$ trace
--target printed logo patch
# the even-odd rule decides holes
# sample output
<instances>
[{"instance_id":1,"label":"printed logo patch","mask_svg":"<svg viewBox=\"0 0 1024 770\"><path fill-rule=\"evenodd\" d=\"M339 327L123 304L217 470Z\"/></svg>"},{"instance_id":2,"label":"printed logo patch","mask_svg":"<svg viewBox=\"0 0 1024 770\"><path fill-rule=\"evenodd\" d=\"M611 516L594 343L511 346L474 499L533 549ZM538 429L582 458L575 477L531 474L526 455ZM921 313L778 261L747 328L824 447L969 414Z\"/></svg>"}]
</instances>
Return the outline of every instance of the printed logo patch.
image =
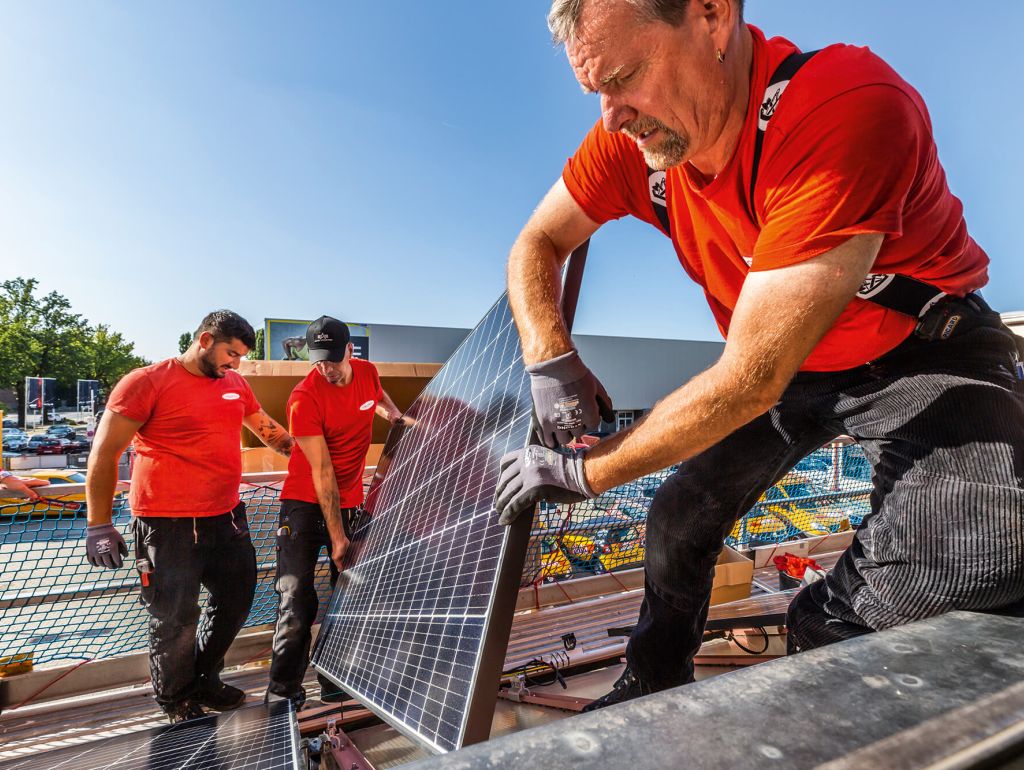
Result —
<instances>
[{"instance_id":1,"label":"printed logo patch","mask_svg":"<svg viewBox=\"0 0 1024 770\"><path fill-rule=\"evenodd\" d=\"M666 206L666 188L667 180L665 171L658 171L650 174L648 178L651 201L657 205Z\"/></svg>"},{"instance_id":2,"label":"printed logo patch","mask_svg":"<svg viewBox=\"0 0 1024 770\"><path fill-rule=\"evenodd\" d=\"M372 400L370 400L361 405L359 408L362 412L370 409L374 407L376 402Z\"/></svg>"},{"instance_id":3,"label":"printed logo patch","mask_svg":"<svg viewBox=\"0 0 1024 770\"><path fill-rule=\"evenodd\" d=\"M241 394L234 392L230 392L222 394L222 399L231 401L241 399Z\"/></svg>"},{"instance_id":4,"label":"printed logo patch","mask_svg":"<svg viewBox=\"0 0 1024 770\"><path fill-rule=\"evenodd\" d=\"M766 91L764 100L759 111L759 119L758 123L760 131L765 131L769 121L774 114L779 102L781 95L791 81L785 80L771 87Z\"/></svg>"},{"instance_id":5,"label":"printed logo patch","mask_svg":"<svg viewBox=\"0 0 1024 770\"><path fill-rule=\"evenodd\" d=\"M877 294L886 288L894 279L894 274L878 274L868 273L865 278L856 296L863 299L867 299Z\"/></svg>"}]
</instances>

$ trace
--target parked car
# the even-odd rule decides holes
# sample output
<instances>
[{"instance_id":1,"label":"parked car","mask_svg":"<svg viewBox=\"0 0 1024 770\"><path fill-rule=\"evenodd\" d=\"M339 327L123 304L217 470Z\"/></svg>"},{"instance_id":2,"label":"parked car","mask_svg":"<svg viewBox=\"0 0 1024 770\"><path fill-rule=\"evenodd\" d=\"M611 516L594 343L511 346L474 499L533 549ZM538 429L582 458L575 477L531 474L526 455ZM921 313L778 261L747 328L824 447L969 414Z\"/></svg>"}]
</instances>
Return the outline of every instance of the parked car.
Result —
<instances>
[{"instance_id":1,"label":"parked car","mask_svg":"<svg viewBox=\"0 0 1024 770\"><path fill-rule=\"evenodd\" d=\"M570 577L573 573L572 565L554 536L544 536L540 542L541 563L540 578L545 582L551 582Z\"/></svg>"},{"instance_id":2,"label":"parked car","mask_svg":"<svg viewBox=\"0 0 1024 770\"><path fill-rule=\"evenodd\" d=\"M52 410L47 413L47 420L53 423L58 423L64 421L64 416L54 410Z\"/></svg>"},{"instance_id":3,"label":"parked car","mask_svg":"<svg viewBox=\"0 0 1024 770\"><path fill-rule=\"evenodd\" d=\"M28 476L45 480L51 485L82 484L86 483L86 476L84 472L70 469L42 469L27 474ZM81 495L76 495L68 496L68 499L79 500L85 500L84 493Z\"/></svg>"},{"instance_id":4,"label":"parked car","mask_svg":"<svg viewBox=\"0 0 1024 770\"><path fill-rule=\"evenodd\" d=\"M26 501L21 498L0 498L0 513L11 513L19 515L53 516L57 517L78 516L85 514L85 492L77 492L70 494L61 494L60 485L85 484L86 477L84 472L71 469L44 469L18 475L23 479L38 479L47 483L50 487L36 487L37 493L51 500L37 502L30 510L26 510ZM126 496L126 492L118 491L115 495L115 510L117 506L116 501ZM80 506L65 506L58 503L80 503ZM55 505L54 500L59 502Z\"/></svg>"},{"instance_id":5,"label":"parked car","mask_svg":"<svg viewBox=\"0 0 1024 770\"><path fill-rule=\"evenodd\" d=\"M17 428L5 428L3 431L3 449L8 451L19 452L23 450L27 447L29 440L28 435L23 431Z\"/></svg>"},{"instance_id":6,"label":"parked car","mask_svg":"<svg viewBox=\"0 0 1024 770\"><path fill-rule=\"evenodd\" d=\"M64 446L64 453L88 453L91 448L90 442L83 437L72 434L71 438L62 438L61 440Z\"/></svg>"},{"instance_id":7,"label":"parked car","mask_svg":"<svg viewBox=\"0 0 1024 770\"><path fill-rule=\"evenodd\" d=\"M635 523L624 516L604 515L570 522L558 539L575 572L579 574L595 574L638 564L644 559L646 524Z\"/></svg>"},{"instance_id":8,"label":"parked car","mask_svg":"<svg viewBox=\"0 0 1024 770\"><path fill-rule=\"evenodd\" d=\"M52 425L47 428L46 434L52 437L73 439L76 435L74 429L68 425Z\"/></svg>"},{"instance_id":9,"label":"parked car","mask_svg":"<svg viewBox=\"0 0 1024 770\"><path fill-rule=\"evenodd\" d=\"M64 446L61 439L52 436L42 435L35 435L30 438L27 447L27 451L39 455L55 455L64 453Z\"/></svg>"},{"instance_id":10,"label":"parked car","mask_svg":"<svg viewBox=\"0 0 1024 770\"><path fill-rule=\"evenodd\" d=\"M850 492L838 492L815 482L815 471L795 471L790 472L774 486L765 491L751 510L737 521L726 542L733 547L758 547L797 538L801 535L822 535L848 530L857 523L851 521L847 508L852 497ZM856 490L858 497L867 493Z\"/></svg>"},{"instance_id":11,"label":"parked car","mask_svg":"<svg viewBox=\"0 0 1024 770\"><path fill-rule=\"evenodd\" d=\"M18 423L16 419L12 418L4 418L2 422L3 429L5 430L9 428L19 428Z\"/></svg>"}]
</instances>

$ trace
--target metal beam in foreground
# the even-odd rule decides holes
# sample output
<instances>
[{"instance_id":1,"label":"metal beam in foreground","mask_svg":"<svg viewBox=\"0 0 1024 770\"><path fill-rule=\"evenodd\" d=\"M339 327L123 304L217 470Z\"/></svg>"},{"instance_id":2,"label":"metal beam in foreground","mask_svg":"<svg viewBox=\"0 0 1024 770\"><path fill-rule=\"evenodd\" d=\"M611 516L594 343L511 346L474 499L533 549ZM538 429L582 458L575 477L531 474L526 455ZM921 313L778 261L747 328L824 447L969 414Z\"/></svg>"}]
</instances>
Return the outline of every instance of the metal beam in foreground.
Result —
<instances>
[{"instance_id":1,"label":"metal beam in foreground","mask_svg":"<svg viewBox=\"0 0 1024 770\"><path fill-rule=\"evenodd\" d=\"M486 768L529 767L534 770L607 767L642 768L690 767L701 768L810 768L833 762L830 767L966 768L1003 767L1009 758L1024 755L1024 619L965 612L955 612L794 656L773 661L599 711L581 715L409 765L410 770L482 770ZM888 759L881 765L873 764L882 754Z\"/></svg>"}]
</instances>

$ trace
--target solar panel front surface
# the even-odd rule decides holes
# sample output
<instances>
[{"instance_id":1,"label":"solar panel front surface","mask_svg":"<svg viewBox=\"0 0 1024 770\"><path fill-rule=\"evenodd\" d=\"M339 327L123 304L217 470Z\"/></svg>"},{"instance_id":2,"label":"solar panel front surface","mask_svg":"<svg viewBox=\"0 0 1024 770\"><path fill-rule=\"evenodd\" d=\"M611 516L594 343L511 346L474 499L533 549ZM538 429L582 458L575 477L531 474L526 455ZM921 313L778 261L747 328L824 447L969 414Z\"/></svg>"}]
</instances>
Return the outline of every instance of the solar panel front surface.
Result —
<instances>
[{"instance_id":1,"label":"solar panel front surface","mask_svg":"<svg viewBox=\"0 0 1024 770\"><path fill-rule=\"evenodd\" d=\"M529 385L507 299L501 298L476 327L405 414L411 425L390 438L367 500L368 520L356 525L347 561L320 632L313 662L319 670L403 732L436 751L447 751L488 736L493 706L529 526L508 528L499 525L492 504L502 454L526 445L532 410Z\"/></svg>"},{"instance_id":2,"label":"solar panel front surface","mask_svg":"<svg viewBox=\"0 0 1024 770\"><path fill-rule=\"evenodd\" d=\"M258 705L204 718L112 738L97 740L74 747L44 752L0 764L2 770L98 770L104 768L119 770L232 770L236 768L251 770L296 770L300 767L297 730L290 702L279 702L268 705Z\"/></svg>"}]
</instances>

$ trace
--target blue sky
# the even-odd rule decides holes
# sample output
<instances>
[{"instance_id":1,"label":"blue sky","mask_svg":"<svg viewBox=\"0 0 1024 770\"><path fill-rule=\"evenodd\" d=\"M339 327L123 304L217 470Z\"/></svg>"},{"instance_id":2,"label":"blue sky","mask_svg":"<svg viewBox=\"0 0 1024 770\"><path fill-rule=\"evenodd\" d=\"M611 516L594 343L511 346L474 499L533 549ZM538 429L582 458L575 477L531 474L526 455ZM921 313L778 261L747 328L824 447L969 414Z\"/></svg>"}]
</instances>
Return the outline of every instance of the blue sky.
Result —
<instances>
[{"instance_id":1,"label":"blue sky","mask_svg":"<svg viewBox=\"0 0 1024 770\"><path fill-rule=\"evenodd\" d=\"M0 2L0 277L31 276L66 295L85 317L125 332L151 360L175 354L177 337L213 307L230 306L258 324L265 317L311 318L326 312L356 322L472 327L502 290L505 254L522 224L598 114L597 98L583 95L545 29L545 2L174 2L40 2ZM1024 238L1018 221L1024 165L1019 133L1024 121L1018 60L1024 4L1007 0L974 12L960 2L748 0L746 18L772 35L784 35L808 50L837 40L871 46L922 92L931 111L940 153L954 192L964 201L969 230L992 257L989 301L1002 310L1024 310ZM668 241L646 225L625 220L602 228L592 245L577 322L579 332L696 339L718 339L706 303L678 265Z\"/></svg>"}]
</instances>

